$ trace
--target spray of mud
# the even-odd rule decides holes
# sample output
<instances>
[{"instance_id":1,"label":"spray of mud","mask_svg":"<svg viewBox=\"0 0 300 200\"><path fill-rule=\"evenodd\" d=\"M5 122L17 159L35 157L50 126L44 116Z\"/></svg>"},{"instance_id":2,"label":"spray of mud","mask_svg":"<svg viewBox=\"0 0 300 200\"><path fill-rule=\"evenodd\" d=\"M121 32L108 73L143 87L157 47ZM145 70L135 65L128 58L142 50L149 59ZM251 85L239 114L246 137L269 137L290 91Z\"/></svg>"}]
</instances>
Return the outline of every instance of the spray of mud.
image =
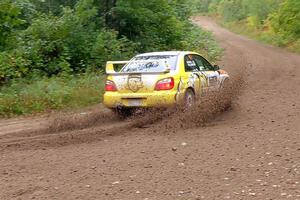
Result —
<instances>
[{"instance_id":1,"label":"spray of mud","mask_svg":"<svg viewBox=\"0 0 300 200\"><path fill-rule=\"evenodd\" d=\"M103 139L107 135L113 136L121 134L128 134L133 133L135 129L145 128L149 128L149 130L158 133L163 133L204 126L221 113L231 108L232 103L236 105L237 98L245 85L245 78L247 75L247 70L240 68L239 72L236 72L235 75L231 75L231 79L222 90L208 92L200 98L192 108L193 109L186 110L182 107L174 107L167 109L154 109L143 112L125 119L120 118L111 111L103 109L95 109L88 113L66 114L62 114L52 120L47 130L42 132L49 135L49 134L55 134L45 141L47 146L64 146L70 144L90 142Z\"/></svg>"},{"instance_id":2,"label":"spray of mud","mask_svg":"<svg viewBox=\"0 0 300 200\"><path fill-rule=\"evenodd\" d=\"M0 148L17 150L32 149L37 149L49 147L57 147L97 141L101 140L107 136L112 136L128 134L134 134L136 130L142 128L158 134L164 134L181 130L205 126L221 113L229 108L232 102L236 105L237 98L245 85L245 73L239 73L232 76L230 82L222 90L215 92L210 92L202 96L190 110L186 110L181 107L176 107L163 110L150 110L138 115L125 119L121 119L110 111L101 109L95 109L86 113L80 113L72 114L68 113L60 114L50 120L49 126L44 130L40 130L20 135L20 137L14 137L1 144Z\"/></svg>"},{"instance_id":3,"label":"spray of mud","mask_svg":"<svg viewBox=\"0 0 300 200\"><path fill-rule=\"evenodd\" d=\"M191 109L187 110L182 107L176 107L170 108L166 110L152 110L147 112L141 117L134 117L134 119L131 123L132 127L138 128L147 127L154 124L156 131L160 131L173 130L193 128L203 126L208 123L218 115L223 112L231 108L233 103L234 104L242 90L243 86L245 86L245 75L246 71L241 71L241 72L231 77L230 81L220 90L216 91L212 91L208 92L202 96L197 100L195 105Z\"/></svg>"},{"instance_id":4,"label":"spray of mud","mask_svg":"<svg viewBox=\"0 0 300 200\"><path fill-rule=\"evenodd\" d=\"M126 119L119 118L117 115L112 112L102 112L99 110L94 110L88 113L71 114L62 114L52 120L46 131L48 133L54 133L68 131L81 130L94 127L100 127L109 124L113 125L116 124L116 131L116 132L127 131L133 128L146 128L150 126L155 126L158 131L168 129L178 129L182 128L184 129L202 126L209 122L217 115L229 109L236 100L242 89L245 83L245 70L231 77L230 81L226 85L222 90L208 92L198 99L192 109L186 110L182 107L179 106L166 109L151 109L134 115ZM127 122L122 126L117 126L120 122ZM110 128L110 131L114 132L114 128Z\"/></svg>"},{"instance_id":5,"label":"spray of mud","mask_svg":"<svg viewBox=\"0 0 300 200\"><path fill-rule=\"evenodd\" d=\"M99 126L103 125L107 123L113 123L119 120L117 116L108 111L109 112L104 112L97 109L89 112L78 113L74 114L64 113L51 119L51 120L47 129L46 132L51 133L55 133L59 132L76 130L80 130L92 127Z\"/></svg>"}]
</instances>

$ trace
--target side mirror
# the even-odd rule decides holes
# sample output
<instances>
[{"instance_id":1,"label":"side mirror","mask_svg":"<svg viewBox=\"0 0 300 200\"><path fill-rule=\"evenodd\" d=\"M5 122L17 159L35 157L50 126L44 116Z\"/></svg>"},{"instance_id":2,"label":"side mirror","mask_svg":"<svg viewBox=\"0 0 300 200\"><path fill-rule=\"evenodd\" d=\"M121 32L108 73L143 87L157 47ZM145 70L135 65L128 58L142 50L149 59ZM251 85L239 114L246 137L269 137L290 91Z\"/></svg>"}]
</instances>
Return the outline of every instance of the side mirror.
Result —
<instances>
[{"instance_id":1,"label":"side mirror","mask_svg":"<svg viewBox=\"0 0 300 200\"><path fill-rule=\"evenodd\" d=\"M216 65L212 66L214 67L214 71L216 71L220 70L220 66Z\"/></svg>"}]
</instances>

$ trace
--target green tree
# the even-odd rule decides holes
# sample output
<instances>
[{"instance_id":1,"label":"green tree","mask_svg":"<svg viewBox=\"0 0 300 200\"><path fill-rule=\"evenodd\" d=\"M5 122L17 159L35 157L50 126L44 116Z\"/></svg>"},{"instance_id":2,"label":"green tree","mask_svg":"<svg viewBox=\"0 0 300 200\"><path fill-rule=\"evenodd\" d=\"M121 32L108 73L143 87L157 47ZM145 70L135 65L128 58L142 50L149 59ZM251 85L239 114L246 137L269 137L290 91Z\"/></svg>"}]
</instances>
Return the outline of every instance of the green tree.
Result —
<instances>
[{"instance_id":1,"label":"green tree","mask_svg":"<svg viewBox=\"0 0 300 200\"><path fill-rule=\"evenodd\" d=\"M51 13L55 15L59 15L62 14L63 10L63 7L68 7L73 8L76 4L79 1L77 0L28 0L35 5L37 10L44 13Z\"/></svg>"},{"instance_id":2,"label":"green tree","mask_svg":"<svg viewBox=\"0 0 300 200\"><path fill-rule=\"evenodd\" d=\"M9 43L11 38L13 34L14 29L15 29L22 25L24 22L20 17L21 13L21 9L14 3L10 0L2 0L0 3L0 51L3 51Z\"/></svg>"},{"instance_id":3,"label":"green tree","mask_svg":"<svg viewBox=\"0 0 300 200\"><path fill-rule=\"evenodd\" d=\"M222 0L219 5L218 7L218 11L223 17L224 21L229 22L234 21L238 21L246 18L247 14L246 15L245 8L243 2L243 0Z\"/></svg>"},{"instance_id":4,"label":"green tree","mask_svg":"<svg viewBox=\"0 0 300 200\"><path fill-rule=\"evenodd\" d=\"M300 1L298 0L287 0L280 6L279 10L272 15L270 20L271 24L272 29L273 28L274 32L285 36L291 39L298 40L300 39Z\"/></svg>"},{"instance_id":5,"label":"green tree","mask_svg":"<svg viewBox=\"0 0 300 200\"><path fill-rule=\"evenodd\" d=\"M108 58L123 57L125 58L133 53L133 48L134 44L130 43L125 37L118 38L116 32L111 30L106 30L105 27L100 27L95 23L98 18L97 10L93 5L92 0L82 0L75 6L75 10L68 8L64 8L62 16L57 16L50 14L41 14L33 20L31 25L25 30L21 31L18 35L16 42L16 48L12 50L0 54L0 76L8 79L27 76L31 74L37 74L51 76L66 73L74 73L83 72L91 68L100 68Z\"/></svg>"},{"instance_id":6,"label":"green tree","mask_svg":"<svg viewBox=\"0 0 300 200\"><path fill-rule=\"evenodd\" d=\"M170 5L167 0L151 0L153 1L145 0L136 1L134 0L119 0L116 7L113 10L114 20L117 25L115 28L120 34L125 36L131 40L135 42L140 43L140 51L164 50L171 48L177 48L179 42L182 38L183 34L183 29L184 23L176 16L175 12L175 8Z\"/></svg>"},{"instance_id":7,"label":"green tree","mask_svg":"<svg viewBox=\"0 0 300 200\"><path fill-rule=\"evenodd\" d=\"M21 20L10 24L15 24L6 34L7 38L12 37L14 42L9 47L5 47L0 54L0 79L4 80L22 77L30 77L34 75L45 76L54 76L62 74L79 73L94 69L103 69L104 64L107 60L128 59L136 53L141 52L167 50L191 50L200 51L214 59L219 52L213 43L211 35L207 34L202 30L195 28L188 20L194 10L195 0L138 0L70 0L66 1L58 0L4 0L7 4L16 8L13 19Z\"/></svg>"}]
</instances>

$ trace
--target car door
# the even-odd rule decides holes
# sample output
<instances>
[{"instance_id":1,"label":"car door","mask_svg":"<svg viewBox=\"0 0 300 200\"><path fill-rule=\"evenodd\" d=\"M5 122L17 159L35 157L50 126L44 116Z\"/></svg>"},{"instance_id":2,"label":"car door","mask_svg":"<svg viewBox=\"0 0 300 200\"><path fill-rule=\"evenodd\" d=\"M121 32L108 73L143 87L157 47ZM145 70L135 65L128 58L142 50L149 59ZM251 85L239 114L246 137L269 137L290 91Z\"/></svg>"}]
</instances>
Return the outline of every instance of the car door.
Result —
<instances>
[{"instance_id":1,"label":"car door","mask_svg":"<svg viewBox=\"0 0 300 200\"><path fill-rule=\"evenodd\" d=\"M199 55L194 55L194 59L196 62L202 74L206 77L207 81L207 85L209 89L218 89L219 87L219 82L220 76L218 72L214 70L214 68L206 59Z\"/></svg>"},{"instance_id":2,"label":"car door","mask_svg":"<svg viewBox=\"0 0 300 200\"><path fill-rule=\"evenodd\" d=\"M206 84L206 79L201 72L200 69L197 64L193 57L195 56L191 54L187 55L186 54L184 58L185 68L186 78L187 88L189 87L193 88L196 94L196 96L201 94L203 86L207 85Z\"/></svg>"}]
</instances>

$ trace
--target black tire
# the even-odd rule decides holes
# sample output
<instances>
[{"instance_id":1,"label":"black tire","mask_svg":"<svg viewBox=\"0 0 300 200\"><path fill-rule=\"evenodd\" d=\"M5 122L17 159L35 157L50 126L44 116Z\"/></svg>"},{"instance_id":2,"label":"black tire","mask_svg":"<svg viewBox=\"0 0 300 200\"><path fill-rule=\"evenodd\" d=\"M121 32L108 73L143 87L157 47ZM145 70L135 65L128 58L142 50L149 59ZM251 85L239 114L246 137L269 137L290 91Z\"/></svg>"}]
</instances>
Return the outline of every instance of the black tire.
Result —
<instances>
[{"instance_id":1,"label":"black tire","mask_svg":"<svg viewBox=\"0 0 300 200\"><path fill-rule=\"evenodd\" d=\"M187 89L185 93L184 106L185 109L187 110L192 108L195 104L195 95L192 89Z\"/></svg>"},{"instance_id":2,"label":"black tire","mask_svg":"<svg viewBox=\"0 0 300 200\"><path fill-rule=\"evenodd\" d=\"M119 107L114 109L113 110L115 114L116 114L122 119L132 116L133 112L133 108Z\"/></svg>"}]
</instances>

